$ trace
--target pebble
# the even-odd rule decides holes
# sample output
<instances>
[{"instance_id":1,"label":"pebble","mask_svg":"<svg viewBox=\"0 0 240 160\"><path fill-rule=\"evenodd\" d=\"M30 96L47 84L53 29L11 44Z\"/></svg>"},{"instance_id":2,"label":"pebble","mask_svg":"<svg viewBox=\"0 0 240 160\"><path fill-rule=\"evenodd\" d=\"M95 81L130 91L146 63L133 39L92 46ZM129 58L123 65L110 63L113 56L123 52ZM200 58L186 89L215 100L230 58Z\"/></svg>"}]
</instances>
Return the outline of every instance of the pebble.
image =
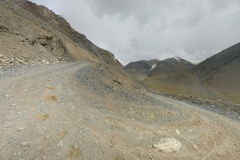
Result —
<instances>
[{"instance_id":1,"label":"pebble","mask_svg":"<svg viewBox=\"0 0 240 160\"><path fill-rule=\"evenodd\" d=\"M194 148L198 150L198 147L195 145L193 145Z\"/></svg>"},{"instance_id":2,"label":"pebble","mask_svg":"<svg viewBox=\"0 0 240 160\"><path fill-rule=\"evenodd\" d=\"M180 134L179 130L176 130L176 133L180 135Z\"/></svg>"},{"instance_id":3,"label":"pebble","mask_svg":"<svg viewBox=\"0 0 240 160\"><path fill-rule=\"evenodd\" d=\"M5 125L4 128L9 128L10 126L9 125Z\"/></svg>"},{"instance_id":4,"label":"pebble","mask_svg":"<svg viewBox=\"0 0 240 160\"><path fill-rule=\"evenodd\" d=\"M75 149L79 147L75 144L74 147Z\"/></svg>"},{"instance_id":5,"label":"pebble","mask_svg":"<svg viewBox=\"0 0 240 160\"><path fill-rule=\"evenodd\" d=\"M25 147L31 144L31 142L24 142L20 145L24 147Z\"/></svg>"},{"instance_id":6,"label":"pebble","mask_svg":"<svg viewBox=\"0 0 240 160\"><path fill-rule=\"evenodd\" d=\"M20 131L24 130L24 128L20 128L16 131Z\"/></svg>"},{"instance_id":7,"label":"pebble","mask_svg":"<svg viewBox=\"0 0 240 160\"><path fill-rule=\"evenodd\" d=\"M59 142L57 146L60 147L58 146L63 146L63 141L62 141L60 142Z\"/></svg>"},{"instance_id":8,"label":"pebble","mask_svg":"<svg viewBox=\"0 0 240 160\"><path fill-rule=\"evenodd\" d=\"M187 129L191 132L193 132L193 130L189 128Z\"/></svg>"}]
</instances>

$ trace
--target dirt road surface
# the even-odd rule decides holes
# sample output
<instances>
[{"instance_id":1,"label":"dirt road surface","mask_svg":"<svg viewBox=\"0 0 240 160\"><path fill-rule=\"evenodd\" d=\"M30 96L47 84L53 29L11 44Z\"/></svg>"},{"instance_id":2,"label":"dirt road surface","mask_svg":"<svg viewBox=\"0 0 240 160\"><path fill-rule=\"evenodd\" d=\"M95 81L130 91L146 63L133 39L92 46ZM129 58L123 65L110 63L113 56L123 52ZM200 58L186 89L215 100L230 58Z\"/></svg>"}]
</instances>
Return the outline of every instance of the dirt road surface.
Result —
<instances>
[{"instance_id":1,"label":"dirt road surface","mask_svg":"<svg viewBox=\"0 0 240 160\"><path fill-rule=\"evenodd\" d=\"M139 91L131 91L126 88L112 88L108 86L103 76L93 64L86 62L78 62L74 63L65 63L53 65L45 65L25 68L21 68L4 71L0 76L0 159L18 160L23 159L47 160L84 159L88 160L95 159L123 160L124 159L147 159L151 160L166 159L203 159L224 160L228 159L236 160L240 159L240 126L239 122L231 120L228 118L193 106L184 102L174 100L147 92L143 90Z\"/></svg>"}]
</instances>

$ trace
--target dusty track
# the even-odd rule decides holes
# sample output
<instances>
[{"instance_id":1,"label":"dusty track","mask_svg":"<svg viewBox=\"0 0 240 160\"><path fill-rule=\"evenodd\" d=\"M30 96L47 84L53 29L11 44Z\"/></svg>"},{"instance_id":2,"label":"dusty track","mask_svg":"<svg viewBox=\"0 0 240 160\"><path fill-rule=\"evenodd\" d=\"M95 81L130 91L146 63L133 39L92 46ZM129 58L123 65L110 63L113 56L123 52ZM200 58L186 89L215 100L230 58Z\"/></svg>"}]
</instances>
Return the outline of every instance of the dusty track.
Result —
<instances>
[{"instance_id":1,"label":"dusty track","mask_svg":"<svg viewBox=\"0 0 240 160\"><path fill-rule=\"evenodd\" d=\"M177 101L142 91L132 91L130 96L137 97L130 101L123 96L129 93L109 92L103 87L104 77L100 80L94 79L84 81L84 78L94 74L98 74L94 69L94 65L90 63L82 62L80 63L74 63L40 66L23 70L19 69L4 73L0 80L0 159L87 159L112 159L116 160L123 159L198 159L240 159L240 124L220 115L204 110L192 106L183 102ZM153 148L153 145L165 138L171 138L179 141L183 147L177 152L169 152L159 151Z\"/></svg>"}]
</instances>

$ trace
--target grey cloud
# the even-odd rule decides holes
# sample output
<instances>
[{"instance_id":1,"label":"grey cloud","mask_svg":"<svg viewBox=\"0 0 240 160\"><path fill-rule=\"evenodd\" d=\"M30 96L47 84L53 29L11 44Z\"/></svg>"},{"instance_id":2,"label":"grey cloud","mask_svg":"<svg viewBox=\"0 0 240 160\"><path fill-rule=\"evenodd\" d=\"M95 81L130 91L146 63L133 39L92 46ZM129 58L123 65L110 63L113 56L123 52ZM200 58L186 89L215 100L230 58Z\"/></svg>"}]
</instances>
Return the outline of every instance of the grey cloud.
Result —
<instances>
[{"instance_id":1,"label":"grey cloud","mask_svg":"<svg viewBox=\"0 0 240 160\"><path fill-rule=\"evenodd\" d=\"M132 13L133 9L133 8L137 6L136 4L138 4L138 0L130 0L132 1L126 0L100 0L102 1L96 0L88 0L88 1L91 6L93 10L96 15L96 16L101 17L105 15L118 16L123 20L127 18Z\"/></svg>"},{"instance_id":2,"label":"grey cloud","mask_svg":"<svg viewBox=\"0 0 240 160\"><path fill-rule=\"evenodd\" d=\"M130 40L130 47L135 48L133 49L137 49L141 47L142 46L139 40L139 39L134 38Z\"/></svg>"},{"instance_id":3,"label":"grey cloud","mask_svg":"<svg viewBox=\"0 0 240 160\"><path fill-rule=\"evenodd\" d=\"M46 5L68 20L72 26L81 33L85 34L93 43L110 51L125 64L131 61L156 58L162 59L174 56L178 56L193 62L198 62L230 46L240 42L240 0L161 0L90 0L84 1L74 0L70 1L60 0L31 0Z\"/></svg>"}]
</instances>

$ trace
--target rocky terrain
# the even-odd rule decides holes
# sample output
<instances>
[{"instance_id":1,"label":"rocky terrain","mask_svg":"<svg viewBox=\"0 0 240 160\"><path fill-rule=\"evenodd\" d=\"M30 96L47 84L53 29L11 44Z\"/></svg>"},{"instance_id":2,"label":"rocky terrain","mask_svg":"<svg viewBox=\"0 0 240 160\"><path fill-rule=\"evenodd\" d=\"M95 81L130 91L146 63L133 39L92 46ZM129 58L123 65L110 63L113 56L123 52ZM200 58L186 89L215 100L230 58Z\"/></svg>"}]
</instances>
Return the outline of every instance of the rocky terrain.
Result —
<instances>
[{"instance_id":1,"label":"rocky terrain","mask_svg":"<svg viewBox=\"0 0 240 160\"><path fill-rule=\"evenodd\" d=\"M53 64L36 66L27 68L11 69L6 72L0 77L1 97L1 123L0 138L1 142L0 151L1 159L97 159L131 159L225 159L230 156L233 159L238 159L240 155L239 137L240 127L239 123L217 114L203 110L189 104L171 99L142 90L133 90L126 86L116 79L110 81L107 69L103 66L97 66L94 64L83 60L82 62Z\"/></svg>"},{"instance_id":2,"label":"rocky terrain","mask_svg":"<svg viewBox=\"0 0 240 160\"><path fill-rule=\"evenodd\" d=\"M0 64L1 68L0 79L0 159L6 160L19 159L57 160L74 159L100 159L119 160L146 159L150 160L167 159L179 159L183 160L192 159L212 159L220 160L240 158L240 131L239 116L237 115L231 117L227 114L220 114L215 110L202 109L204 105L191 103L177 100L158 93L150 92L123 71L121 66L111 53L94 45L83 35L74 31L68 23L62 18L46 8L24 0L0 0L0 44Z\"/></svg>"}]
</instances>

